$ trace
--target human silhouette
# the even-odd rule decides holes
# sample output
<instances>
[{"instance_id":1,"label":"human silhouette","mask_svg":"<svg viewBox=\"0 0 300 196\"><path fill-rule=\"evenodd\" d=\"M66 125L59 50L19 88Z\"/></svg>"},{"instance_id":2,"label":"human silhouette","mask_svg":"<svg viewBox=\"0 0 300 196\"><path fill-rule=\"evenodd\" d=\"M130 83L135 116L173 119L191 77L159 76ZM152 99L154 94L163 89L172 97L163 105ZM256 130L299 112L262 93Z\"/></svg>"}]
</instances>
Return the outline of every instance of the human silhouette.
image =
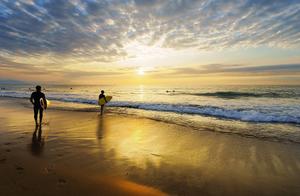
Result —
<instances>
[{"instance_id":1,"label":"human silhouette","mask_svg":"<svg viewBox=\"0 0 300 196\"><path fill-rule=\"evenodd\" d=\"M33 105L35 107L33 107L35 123L38 124L37 120L38 112L39 114L39 120L40 124L42 123L43 115L43 111L44 109L42 108L40 100L42 99L45 104L45 110L47 107L47 103L46 99L45 94L41 92L41 86L37 85L36 87L36 91L31 94L30 101Z\"/></svg>"},{"instance_id":2,"label":"human silhouette","mask_svg":"<svg viewBox=\"0 0 300 196\"><path fill-rule=\"evenodd\" d=\"M101 90L101 93L99 95L99 100L102 98L104 98L105 102L107 103L107 102L106 98L104 94L104 90ZM101 110L100 114L103 115L104 111L104 105L106 104L101 104L103 105L99 105L101 106Z\"/></svg>"}]
</instances>

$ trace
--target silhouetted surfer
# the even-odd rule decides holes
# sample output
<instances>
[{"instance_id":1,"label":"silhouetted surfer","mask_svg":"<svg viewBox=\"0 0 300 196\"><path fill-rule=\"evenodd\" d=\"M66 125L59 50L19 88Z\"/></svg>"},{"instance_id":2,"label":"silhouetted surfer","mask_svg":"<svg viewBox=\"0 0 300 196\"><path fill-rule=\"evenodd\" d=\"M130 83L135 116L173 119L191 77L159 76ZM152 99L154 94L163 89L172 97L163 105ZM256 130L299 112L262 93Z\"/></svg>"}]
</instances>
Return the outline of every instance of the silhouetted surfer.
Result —
<instances>
[{"instance_id":1,"label":"silhouetted surfer","mask_svg":"<svg viewBox=\"0 0 300 196\"><path fill-rule=\"evenodd\" d=\"M104 94L104 90L101 90L101 93L99 95L99 100L103 98L104 98L105 102L107 103L107 102L106 98ZM104 109L104 104L100 105L101 107L101 113L99 114L103 115Z\"/></svg>"},{"instance_id":2,"label":"silhouetted surfer","mask_svg":"<svg viewBox=\"0 0 300 196\"><path fill-rule=\"evenodd\" d=\"M47 107L47 102L45 96L45 94L41 92L41 86L37 85L39 86L36 86L36 91L31 94L30 100L31 102L34 106L33 108L34 112L34 117L36 124L38 124L37 120L38 112L39 114L40 125L42 123L43 113L43 107L41 105L41 99L42 99L45 105L45 110Z\"/></svg>"}]
</instances>

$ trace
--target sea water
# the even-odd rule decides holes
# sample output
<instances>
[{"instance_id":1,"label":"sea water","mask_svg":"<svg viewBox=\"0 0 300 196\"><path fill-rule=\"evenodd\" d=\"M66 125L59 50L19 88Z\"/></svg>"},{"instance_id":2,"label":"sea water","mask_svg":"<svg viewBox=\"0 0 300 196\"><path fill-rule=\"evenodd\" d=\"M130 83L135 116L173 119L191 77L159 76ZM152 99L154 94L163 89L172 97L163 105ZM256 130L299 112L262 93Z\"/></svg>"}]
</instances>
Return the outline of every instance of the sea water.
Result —
<instances>
[{"instance_id":1,"label":"sea water","mask_svg":"<svg viewBox=\"0 0 300 196\"><path fill-rule=\"evenodd\" d=\"M42 91L46 94L46 98L55 102L50 107L60 109L78 109L93 112L98 111L97 100L101 89L105 90L105 94L113 96L112 101L107 104L107 109L112 112L117 113L136 115L140 117L144 117L190 127L196 130L205 130L237 134L243 136L286 142L287 141L300 143L300 86L218 86L176 87L166 86L162 87L142 85L132 86L102 85L44 85ZM33 85L6 85L1 85L0 96L4 97L29 98L34 89Z\"/></svg>"}]
</instances>

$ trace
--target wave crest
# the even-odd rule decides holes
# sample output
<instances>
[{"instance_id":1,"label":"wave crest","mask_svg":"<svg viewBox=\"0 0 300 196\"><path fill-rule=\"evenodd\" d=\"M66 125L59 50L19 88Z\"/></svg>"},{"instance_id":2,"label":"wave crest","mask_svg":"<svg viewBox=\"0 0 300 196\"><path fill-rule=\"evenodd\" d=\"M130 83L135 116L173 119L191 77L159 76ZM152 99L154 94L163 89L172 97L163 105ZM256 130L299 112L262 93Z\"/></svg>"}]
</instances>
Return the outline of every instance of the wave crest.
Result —
<instances>
[{"instance_id":1,"label":"wave crest","mask_svg":"<svg viewBox=\"0 0 300 196\"><path fill-rule=\"evenodd\" d=\"M113 107L132 108L136 109L157 111L164 112L171 112L181 114L197 115L208 116L219 118L223 118L250 122L281 123L289 123L300 124L300 106L296 105L286 106L281 107L279 106L260 106L249 108L230 108L220 107L208 105L197 105L181 104L159 103L152 103L121 101L114 101L109 103L108 102L108 106ZM96 105L98 101L91 99L86 98L82 98L64 97L48 96L49 99L64 102L79 103L92 105ZM0 93L0 96L7 97L28 98L30 94L23 94L13 92L15 93Z\"/></svg>"},{"instance_id":2,"label":"wave crest","mask_svg":"<svg viewBox=\"0 0 300 196\"><path fill-rule=\"evenodd\" d=\"M236 98L247 97L257 97L264 98L262 97L269 98L296 98L300 95L292 94L277 93L271 92L259 93L245 92L227 91L217 91L219 92L203 93L188 93L188 95L201 96L215 97L222 98L232 99ZM186 92L185 94L187 94Z\"/></svg>"}]
</instances>

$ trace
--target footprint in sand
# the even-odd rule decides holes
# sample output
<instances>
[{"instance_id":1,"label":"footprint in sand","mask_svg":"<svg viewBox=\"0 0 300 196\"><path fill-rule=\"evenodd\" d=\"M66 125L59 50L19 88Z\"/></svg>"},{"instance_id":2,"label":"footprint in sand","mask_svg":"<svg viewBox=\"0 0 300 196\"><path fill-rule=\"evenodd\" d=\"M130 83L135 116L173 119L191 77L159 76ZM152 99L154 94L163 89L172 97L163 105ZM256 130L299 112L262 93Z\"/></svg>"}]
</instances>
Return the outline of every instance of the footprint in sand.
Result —
<instances>
[{"instance_id":1,"label":"footprint in sand","mask_svg":"<svg viewBox=\"0 0 300 196\"><path fill-rule=\"evenodd\" d=\"M150 153L152 155L157 157L161 157L161 155L160 154Z\"/></svg>"},{"instance_id":2,"label":"footprint in sand","mask_svg":"<svg viewBox=\"0 0 300 196\"><path fill-rule=\"evenodd\" d=\"M67 182L65 179L61 178L59 178L58 181L58 185L61 186L65 185Z\"/></svg>"},{"instance_id":3,"label":"footprint in sand","mask_svg":"<svg viewBox=\"0 0 300 196\"><path fill-rule=\"evenodd\" d=\"M0 163L5 163L7 159L5 158L1 158L0 161Z\"/></svg>"},{"instance_id":4,"label":"footprint in sand","mask_svg":"<svg viewBox=\"0 0 300 196\"><path fill-rule=\"evenodd\" d=\"M11 152L11 150L9 149L4 150L7 152Z\"/></svg>"},{"instance_id":5,"label":"footprint in sand","mask_svg":"<svg viewBox=\"0 0 300 196\"><path fill-rule=\"evenodd\" d=\"M20 166L16 166L16 169L19 174L22 174L24 170L24 168Z\"/></svg>"},{"instance_id":6,"label":"footprint in sand","mask_svg":"<svg viewBox=\"0 0 300 196\"><path fill-rule=\"evenodd\" d=\"M25 170L24 169L23 167L18 166L17 165L16 170L21 171Z\"/></svg>"},{"instance_id":7,"label":"footprint in sand","mask_svg":"<svg viewBox=\"0 0 300 196\"><path fill-rule=\"evenodd\" d=\"M61 154L57 154L58 157L63 157L65 155Z\"/></svg>"},{"instance_id":8,"label":"footprint in sand","mask_svg":"<svg viewBox=\"0 0 300 196\"><path fill-rule=\"evenodd\" d=\"M43 122L42 125L47 126L51 123L48 122Z\"/></svg>"},{"instance_id":9,"label":"footprint in sand","mask_svg":"<svg viewBox=\"0 0 300 196\"><path fill-rule=\"evenodd\" d=\"M48 167L44 168L44 173L48 175L51 174L56 174L53 166Z\"/></svg>"}]
</instances>

